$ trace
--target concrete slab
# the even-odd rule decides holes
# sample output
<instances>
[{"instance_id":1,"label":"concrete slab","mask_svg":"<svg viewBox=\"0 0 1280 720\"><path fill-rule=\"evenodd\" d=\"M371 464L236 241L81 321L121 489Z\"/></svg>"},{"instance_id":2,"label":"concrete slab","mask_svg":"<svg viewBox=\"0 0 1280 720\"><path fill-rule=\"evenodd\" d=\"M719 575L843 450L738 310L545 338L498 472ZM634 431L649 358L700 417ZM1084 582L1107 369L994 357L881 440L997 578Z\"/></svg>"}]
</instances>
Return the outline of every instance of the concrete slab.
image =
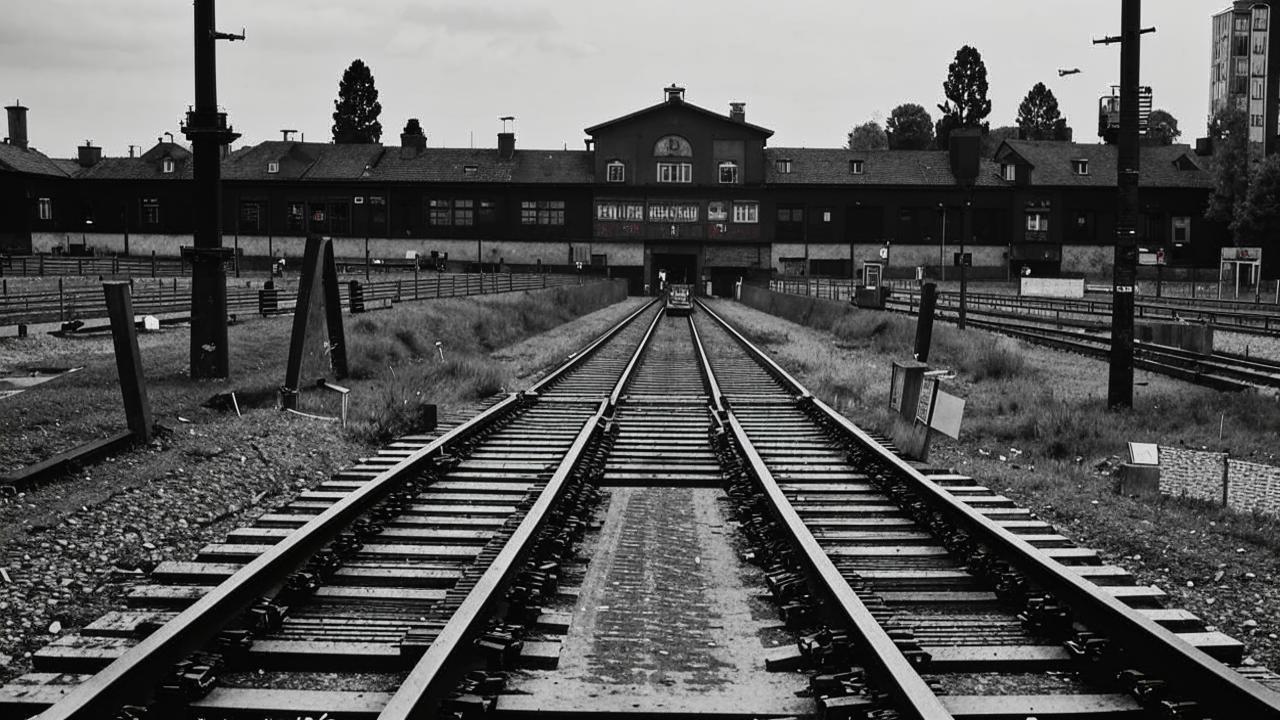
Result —
<instances>
[{"instance_id":1,"label":"concrete slab","mask_svg":"<svg viewBox=\"0 0 1280 720\"><path fill-rule=\"evenodd\" d=\"M499 707L509 713L533 710L546 714L614 711L715 714L731 709L736 716L775 716L813 713L813 702L794 694L807 686L803 673L767 673L765 637L773 647L783 641L776 629L779 619L771 606L753 597L765 586L758 570L740 562L732 545L733 534L722 511L723 491L707 488L658 487L612 489L600 534L587 550L592 556L573 615L570 631L562 640L558 670L523 672L509 681L504 703L519 697L518 706Z\"/></svg>"}]
</instances>

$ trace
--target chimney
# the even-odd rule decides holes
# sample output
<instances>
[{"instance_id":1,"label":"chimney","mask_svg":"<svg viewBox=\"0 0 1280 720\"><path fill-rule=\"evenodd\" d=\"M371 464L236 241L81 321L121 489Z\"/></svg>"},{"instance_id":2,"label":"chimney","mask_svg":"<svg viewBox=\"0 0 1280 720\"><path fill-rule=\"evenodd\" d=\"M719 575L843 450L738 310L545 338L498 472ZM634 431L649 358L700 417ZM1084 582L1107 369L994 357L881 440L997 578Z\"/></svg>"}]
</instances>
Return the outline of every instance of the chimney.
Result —
<instances>
[{"instance_id":1,"label":"chimney","mask_svg":"<svg viewBox=\"0 0 1280 720\"><path fill-rule=\"evenodd\" d=\"M684 101L685 88L673 84L665 89L665 100L669 103L679 103Z\"/></svg>"},{"instance_id":2,"label":"chimney","mask_svg":"<svg viewBox=\"0 0 1280 720\"><path fill-rule=\"evenodd\" d=\"M401 158L415 158L426 150L427 137L422 129L418 118L410 118L401 134Z\"/></svg>"},{"instance_id":3,"label":"chimney","mask_svg":"<svg viewBox=\"0 0 1280 720\"><path fill-rule=\"evenodd\" d=\"M741 123L745 123L745 102L731 102L729 116L731 120Z\"/></svg>"},{"instance_id":4,"label":"chimney","mask_svg":"<svg viewBox=\"0 0 1280 720\"><path fill-rule=\"evenodd\" d=\"M504 116L500 118L503 124L503 131L498 134L498 155L501 160L510 160L513 158L515 149L515 135L513 131L514 116Z\"/></svg>"},{"instance_id":5,"label":"chimney","mask_svg":"<svg viewBox=\"0 0 1280 720\"><path fill-rule=\"evenodd\" d=\"M292 142L292 134L299 132L294 129L281 129L280 131L282 134L282 141L287 142Z\"/></svg>"},{"instance_id":6,"label":"chimney","mask_svg":"<svg viewBox=\"0 0 1280 720\"><path fill-rule=\"evenodd\" d=\"M8 115L8 132L7 143L26 150L28 147L27 125L26 116L28 108L20 105L16 100L14 105L5 107Z\"/></svg>"},{"instance_id":7,"label":"chimney","mask_svg":"<svg viewBox=\"0 0 1280 720\"><path fill-rule=\"evenodd\" d=\"M979 171L981 148L981 130L977 128L957 128L950 133L949 140L949 156L952 173L960 184L969 184L975 181Z\"/></svg>"},{"instance_id":8,"label":"chimney","mask_svg":"<svg viewBox=\"0 0 1280 720\"><path fill-rule=\"evenodd\" d=\"M92 146L91 141L86 140L86 144L78 148L78 163L81 167L88 168L98 164L101 160L101 148Z\"/></svg>"}]
</instances>

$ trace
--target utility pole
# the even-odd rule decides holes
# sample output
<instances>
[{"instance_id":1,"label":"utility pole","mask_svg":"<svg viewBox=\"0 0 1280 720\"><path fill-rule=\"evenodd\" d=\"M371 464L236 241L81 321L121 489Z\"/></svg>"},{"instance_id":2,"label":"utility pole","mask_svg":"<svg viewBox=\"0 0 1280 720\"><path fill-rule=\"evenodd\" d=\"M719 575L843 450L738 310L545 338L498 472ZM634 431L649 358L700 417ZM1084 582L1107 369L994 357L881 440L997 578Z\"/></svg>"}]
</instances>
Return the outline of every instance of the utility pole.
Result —
<instances>
[{"instance_id":1,"label":"utility pole","mask_svg":"<svg viewBox=\"0 0 1280 720\"><path fill-rule=\"evenodd\" d=\"M230 250L222 246L220 166L221 148L240 136L228 126L226 113L218 110L216 88L216 40L244 40L244 34L234 35L215 32L215 0L194 0L194 35L195 105L188 112L183 131L193 147L193 183L194 247L182 249L193 266L190 347L190 371L192 379L223 378L229 375L228 360L226 278L224 264L230 257Z\"/></svg>"},{"instance_id":2,"label":"utility pole","mask_svg":"<svg viewBox=\"0 0 1280 720\"><path fill-rule=\"evenodd\" d=\"M1094 44L1120 44L1120 123L1117 171L1118 203L1113 272L1113 304L1108 395L1108 408L1131 408L1133 403L1134 349L1134 315L1137 249L1139 162L1139 106L1140 52L1141 35L1155 30L1141 28L1141 0L1122 0L1121 35L1095 40Z\"/></svg>"}]
</instances>

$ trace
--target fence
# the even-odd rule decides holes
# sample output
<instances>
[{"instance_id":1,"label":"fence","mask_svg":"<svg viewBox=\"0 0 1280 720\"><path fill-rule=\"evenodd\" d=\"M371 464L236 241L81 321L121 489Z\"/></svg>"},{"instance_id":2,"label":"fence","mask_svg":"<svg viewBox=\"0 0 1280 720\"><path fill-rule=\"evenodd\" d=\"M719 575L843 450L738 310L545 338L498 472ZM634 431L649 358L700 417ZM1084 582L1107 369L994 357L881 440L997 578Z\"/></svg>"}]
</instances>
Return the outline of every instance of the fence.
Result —
<instances>
[{"instance_id":1,"label":"fence","mask_svg":"<svg viewBox=\"0 0 1280 720\"><path fill-rule=\"evenodd\" d=\"M405 301L521 291L580 283L582 279L574 274L448 274L428 273L405 279L381 280L361 284L366 304L374 300L392 303ZM6 283L0 297L0 326L106 318L107 314L103 291L98 285L67 287L59 277L57 291L10 293ZM134 282L132 301L135 314L142 315L190 313L190 281L175 279L156 283ZM227 313L259 313L259 290L245 287L227 287ZM297 283L291 282L289 287L279 287L281 303L275 308L283 311L293 307ZM347 293L343 293L344 307L348 307Z\"/></svg>"},{"instance_id":2,"label":"fence","mask_svg":"<svg viewBox=\"0 0 1280 720\"><path fill-rule=\"evenodd\" d=\"M0 276L72 276L115 275L135 277L178 277L191 275L189 266L178 258L114 256L110 257L77 257L46 255L0 257Z\"/></svg>"},{"instance_id":3,"label":"fence","mask_svg":"<svg viewBox=\"0 0 1280 720\"><path fill-rule=\"evenodd\" d=\"M1237 511L1280 515L1280 467L1230 458L1229 454L1159 446L1160 490L1162 494L1209 501Z\"/></svg>"}]
</instances>

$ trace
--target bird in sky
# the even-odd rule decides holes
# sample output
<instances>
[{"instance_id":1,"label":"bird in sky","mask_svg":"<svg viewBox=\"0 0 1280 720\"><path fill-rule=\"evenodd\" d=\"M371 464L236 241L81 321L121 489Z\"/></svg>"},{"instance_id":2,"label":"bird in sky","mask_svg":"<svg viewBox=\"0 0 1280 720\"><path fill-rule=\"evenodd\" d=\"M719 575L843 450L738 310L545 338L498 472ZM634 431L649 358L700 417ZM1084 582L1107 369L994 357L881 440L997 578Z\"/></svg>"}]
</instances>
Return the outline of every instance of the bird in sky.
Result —
<instances>
[{"instance_id":1,"label":"bird in sky","mask_svg":"<svg viewBox=\"0 0 1280 720\"><path fill-rule=\"evenodd\" d=\"M1058 69L1058 73L1059 77L1063 77L1069 75L1082 73L1079 68L1074 68L1072 69Z\"/></svg>"}]
</instances>

